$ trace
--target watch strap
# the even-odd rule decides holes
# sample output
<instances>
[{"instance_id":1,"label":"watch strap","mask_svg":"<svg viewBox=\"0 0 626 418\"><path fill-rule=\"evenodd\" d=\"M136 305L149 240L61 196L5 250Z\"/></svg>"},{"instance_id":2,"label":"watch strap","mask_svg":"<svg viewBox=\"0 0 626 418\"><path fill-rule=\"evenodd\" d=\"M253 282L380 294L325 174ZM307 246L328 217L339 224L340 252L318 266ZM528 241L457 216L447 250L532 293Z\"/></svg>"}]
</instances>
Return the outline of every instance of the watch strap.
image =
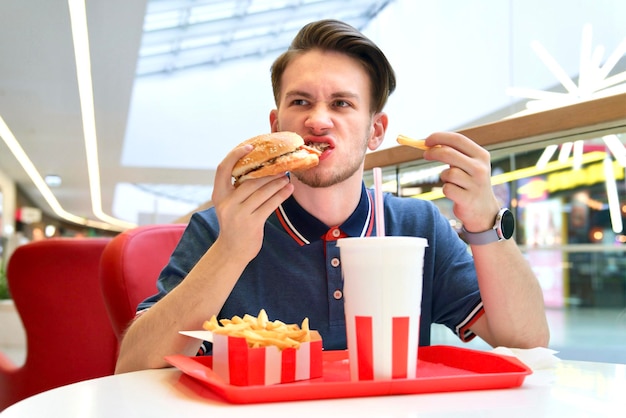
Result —
<instances>
[{"instance_id":1,"label":"watch strap","mask_svg":"<svg viewBox=\"0 0 626 418\"><path fill-rule=\"evenodd\" d=\"M464 226L462 229L465 240L472 245L483 245L505 240L511 238L514 228L514 219L512 214L508 208L501 208L495 218L494 226L490 229L482 232L474 233L467 231Z\"/></svg>"},{"instance_id":2,"label":"watch strap","mask_svg":"<svg viewBox=\"0 0 626 418\"><path fill-rule=\"evenodd\" d=\"M496 229L494 228L478 233L474 233L467 231L463 226L462 230L465 238L468 243L474 245L484 245L499 241L501 240L497 233Z\"/></svg>"}]
</instances>

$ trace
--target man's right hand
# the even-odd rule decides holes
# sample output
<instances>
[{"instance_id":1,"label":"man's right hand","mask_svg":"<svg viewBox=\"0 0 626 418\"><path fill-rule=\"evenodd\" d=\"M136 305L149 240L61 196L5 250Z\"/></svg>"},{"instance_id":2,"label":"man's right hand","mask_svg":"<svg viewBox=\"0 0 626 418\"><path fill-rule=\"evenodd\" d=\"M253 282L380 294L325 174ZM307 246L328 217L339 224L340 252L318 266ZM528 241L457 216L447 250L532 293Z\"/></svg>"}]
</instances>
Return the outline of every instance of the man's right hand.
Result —
<instances>
[{"instance_id":1,"label":"man's right hand","mask_svg":"<svg viewBox=\"0 0 626 418\"><path fill-rule=\"evenodd\" d=\"M245 145L232 150L218 166L216 172L212 197L220 227L218 241L227 248L231 249L233 256L244 257L251 261L258 253L262 245L264 225L267 219L275 209L293 193L293 186L285 174L248 180L237 187L233 186L232 175L232 170L237 161L252 150L252 145Z\"/></svg>"}]
</instances>

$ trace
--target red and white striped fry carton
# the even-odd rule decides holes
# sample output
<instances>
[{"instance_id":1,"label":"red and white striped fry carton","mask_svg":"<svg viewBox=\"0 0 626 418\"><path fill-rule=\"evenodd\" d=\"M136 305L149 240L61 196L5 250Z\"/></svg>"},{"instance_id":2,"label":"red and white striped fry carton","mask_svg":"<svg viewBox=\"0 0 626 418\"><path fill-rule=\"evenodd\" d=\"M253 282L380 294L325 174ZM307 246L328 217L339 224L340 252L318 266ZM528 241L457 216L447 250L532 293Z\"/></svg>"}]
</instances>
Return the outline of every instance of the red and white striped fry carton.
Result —
<instances>
[{"instance_id":1,"label":"red and white striped fry carton","mask_svg":"<svg viewBox=\"0 0 626 418\"><path fill-rule=\"evenodd\" d=\"M213 369L226 383L237 386L270 385L317 378L322 376L322 338L316 331L311 331L311 342L302 343L298 349L288 348L281 350L275 346L250 348L244 338L217 334L213 334Z\"/></svg>"}]
</instances>

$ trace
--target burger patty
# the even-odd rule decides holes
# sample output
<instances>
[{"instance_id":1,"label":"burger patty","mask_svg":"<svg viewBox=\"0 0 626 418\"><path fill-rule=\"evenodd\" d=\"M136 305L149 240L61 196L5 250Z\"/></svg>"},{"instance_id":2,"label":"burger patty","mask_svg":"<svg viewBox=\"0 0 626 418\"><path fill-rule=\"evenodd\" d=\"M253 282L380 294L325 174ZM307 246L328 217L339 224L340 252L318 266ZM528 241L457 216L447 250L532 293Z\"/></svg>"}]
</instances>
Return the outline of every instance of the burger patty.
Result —
<instances>
[{"instance_id":1,"label":"burger patty","mask_svg":"<svg viewBox=\"0 0 626 418\"><path fill-rule=\"evenodd\" d=\"M281 155L264 162L247 172L243 174L240 177L244 176L259 170L267 166L275 164L278 160L284 159L294 154L298 153L305 152L309 154L315 154L320 155L322 151L320 151L317 147L307 146L309 145L304 145L299 148L293 151Z\"/></svg>"},{"instance_id":2,"label":"burger patty","mask_svg":"<svg viewBox=\"0 0 626 418\"><path fill-rule=\"evenodd\" d=\"M243 174L245 175L249 174L262 168L266 166L274 164L274 163L280 159L284 158L300 151L302 150L300 149L293 151L276 157L262 163L251 170Z\"/></svg>"}]
</instances>

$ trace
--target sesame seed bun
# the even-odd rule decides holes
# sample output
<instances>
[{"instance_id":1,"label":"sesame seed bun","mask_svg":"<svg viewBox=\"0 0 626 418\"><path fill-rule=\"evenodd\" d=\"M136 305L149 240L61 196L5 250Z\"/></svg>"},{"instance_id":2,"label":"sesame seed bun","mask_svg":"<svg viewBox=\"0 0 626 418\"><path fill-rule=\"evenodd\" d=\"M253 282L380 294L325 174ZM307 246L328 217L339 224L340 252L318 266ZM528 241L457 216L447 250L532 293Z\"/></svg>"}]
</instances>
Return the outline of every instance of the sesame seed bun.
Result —
<instances>
[{"instance_id":1,"label":"sesame seed bun","mask_svg":"<svg viewBox=\"0 0 626 418\"><path fill-rule=\"evenodd\" d=\"M290 171L302 171L313 167L319 164L320 151L306 146L302 137L296 133L283 131L256 136L245 141L240 145L252 144L255 148L235 164L232 173L236 185L250 179L274 175Z\"/></svg>"}]
</instances>

